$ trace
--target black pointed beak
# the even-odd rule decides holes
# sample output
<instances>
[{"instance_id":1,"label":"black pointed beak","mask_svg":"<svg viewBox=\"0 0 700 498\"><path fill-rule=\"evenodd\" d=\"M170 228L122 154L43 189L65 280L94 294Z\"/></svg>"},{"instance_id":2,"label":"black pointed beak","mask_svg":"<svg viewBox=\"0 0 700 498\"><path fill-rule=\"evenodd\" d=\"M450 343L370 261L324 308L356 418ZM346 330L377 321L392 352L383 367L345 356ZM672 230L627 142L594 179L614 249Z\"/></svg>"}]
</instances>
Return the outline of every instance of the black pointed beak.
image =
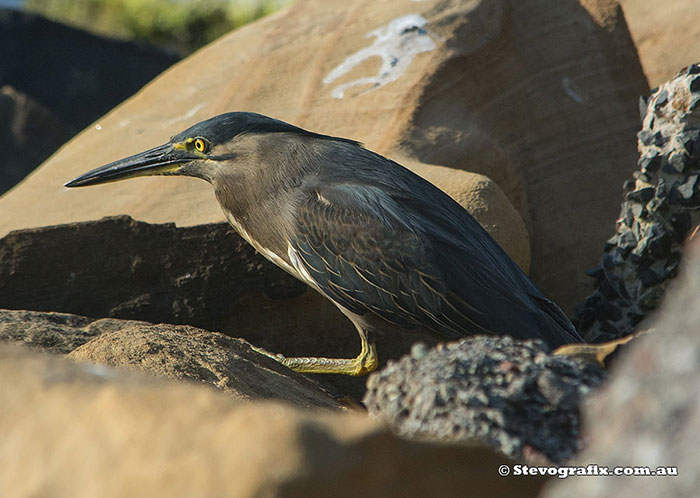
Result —
<instances>
[{"instance_id":1,"label":"black pointed beak","mask_svg":"<svg viewBox=\"0 0 700 498\"><path fill-rule=\"evenodd\" d=\"M183 164L198 158L187 151L174 149L172 144L168 143L129 157L115 161L83 174L65 184L66 187L77 187L95 185L141 176L176 174Z\"/></svg>"}]
</instances>

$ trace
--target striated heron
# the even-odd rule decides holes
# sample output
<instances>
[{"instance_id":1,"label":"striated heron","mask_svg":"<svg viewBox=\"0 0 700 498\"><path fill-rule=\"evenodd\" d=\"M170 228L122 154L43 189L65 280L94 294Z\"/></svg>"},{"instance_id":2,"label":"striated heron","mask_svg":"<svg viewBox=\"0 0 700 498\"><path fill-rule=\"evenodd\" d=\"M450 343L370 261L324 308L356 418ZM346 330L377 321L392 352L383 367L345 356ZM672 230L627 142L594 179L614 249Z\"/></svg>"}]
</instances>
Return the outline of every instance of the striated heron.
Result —
<instances>
[{"instance_id":1,"label":"striated heron","mask_svg":"<svg viewBox=\"0 0 700 498\"><path fill-rule=\"evenodd\" d=\"M545 297L486 231L463 207L435 186L400 165L361 146L353 140L317 134L259 114L234 112L208 119L171 138L168 143L90 171L65 184L69 187L87 186L147 175L185 175L209 181L230 224L261 254L329 299L353 322L361 338L361 353L353 359L286 357L257 349L298 372L362 375L374 370L378 363L374 333L397 333L402 329L431 331L450 338L474 334L506 334L519 338L541 338L551 347L582 340L559 306Z\"/></svg>"}]
</instances>

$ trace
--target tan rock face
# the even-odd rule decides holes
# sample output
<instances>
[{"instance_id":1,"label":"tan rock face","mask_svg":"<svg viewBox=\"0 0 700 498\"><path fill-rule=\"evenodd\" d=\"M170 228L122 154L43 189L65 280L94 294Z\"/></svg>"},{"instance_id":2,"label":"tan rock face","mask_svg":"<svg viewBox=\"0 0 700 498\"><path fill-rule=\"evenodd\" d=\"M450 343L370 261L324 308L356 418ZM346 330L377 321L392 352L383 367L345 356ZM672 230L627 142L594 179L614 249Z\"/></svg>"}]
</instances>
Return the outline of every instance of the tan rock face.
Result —
<instances>
[{"instance_id":1,"label":"tan rock face","mask_svg":"<svg viewBox=\"0 0 700 498\"><path fill-rule=\"evenodd\" d=\"M315 0L295 3L291 8L228 35L176 65L61 149L35 174L0 200L0 233L17 228L99 218L106 215L127 214L144 221L196 224L224 219L206 184L188 178L144 179L70 192L60 185L90 168L161 143L195 122L229 110L248 110L267 114L318 132L358 139L377 152L484 174L495 180L529 225L533 247L532 275L544 291L567 308L584 296L589 285L581 270L594 264L618 210L620 184L634 167L638 96L648 90L620 13L613 0L542 0L424 1Z\"/></svg>"},{"instance_id":2,"label":"tan rock face","mask_svg":"<svg viewBox=\"0 0 700 498\"><path fill-rule=\"evenodd\" d=\"M700 60L700 3L695 0L672 0L663 2L656 0L620 0L633 39L636 45L643 68L651 87L656 87L670 79L681 69Z\"/></svg>"},{"instance_id":3,"label":"tan rock face","mask_svg":"<svg viewBox=\"0 0 700 498\"><path fill-rule=\"evenodd\" d=\"M497 467L513 462L481 445L441 446L404 441L395 437L377 421L358 413L312 413L276 403L240 403L210 389L181 383L167 382L102 366L83 365L0 345L0 476L0 496L103 497L143 496L154 497L230 496L241 497L355 497L360 496L403 497L463 497L466 489L472 496L536 496L542 484L542 478L501 478Z\"/></svg>"}]
</instances>

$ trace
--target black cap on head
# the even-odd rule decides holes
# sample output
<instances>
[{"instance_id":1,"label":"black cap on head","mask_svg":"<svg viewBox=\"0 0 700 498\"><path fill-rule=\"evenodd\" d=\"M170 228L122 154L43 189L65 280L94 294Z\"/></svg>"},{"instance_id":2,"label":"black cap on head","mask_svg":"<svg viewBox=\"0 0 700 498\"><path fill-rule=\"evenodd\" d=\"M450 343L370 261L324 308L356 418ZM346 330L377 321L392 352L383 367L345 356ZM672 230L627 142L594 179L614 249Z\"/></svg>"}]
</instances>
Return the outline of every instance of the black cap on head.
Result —
<instances>
[{"instance_id":1,"label":"black cap on head","mask_svg":"<svg viewBox=\"0 0 700 498\"><path fill-rule=\"evenodd\" d=\"M179 142L191 137L201 136L205 137L214 143L224 143L241 134L250 133L291 132L304 134L309 133L302 129L281 121L259 114L247 112L231 112L216 116L198 123L173 137L172 142Z\"/></svg>"},{"instance_id":2,"label":"black cap on head","mask_svg":"<svg viewBox=\"0 0 700 498\"><path fill-rule=\"evenodd\" d=\"M344 141L360 144L352 140L328 136L310 132L282 121L259 114L250 112L228 112L198 123L171 138L171 142L179 142L194 137L201 136L206 138L214 144L226 143L238 135L249 133L262 134L266 133L287 132L311 137Z\"/></svg>"}]
</instances>

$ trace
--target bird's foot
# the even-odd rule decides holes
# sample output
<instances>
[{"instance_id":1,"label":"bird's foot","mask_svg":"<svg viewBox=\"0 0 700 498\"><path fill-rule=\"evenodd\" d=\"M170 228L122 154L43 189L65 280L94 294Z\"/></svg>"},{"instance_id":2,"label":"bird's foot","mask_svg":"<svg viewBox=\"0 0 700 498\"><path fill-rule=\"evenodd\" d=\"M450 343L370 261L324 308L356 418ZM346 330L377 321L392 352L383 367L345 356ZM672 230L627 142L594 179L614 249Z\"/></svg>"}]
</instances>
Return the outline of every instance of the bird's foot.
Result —
<instances>
[{"instance_id":1,"label":"bird's foot","mask_svg":"<svg viewBox=\"0 0 700 498\"><path fill-rule=\"evenodd\" d=\"M355 358L350 359L315 357L286 357L280 354L272 353L262 348L252 346L252 349L259 353L269 357L275 360L296 372L303 373L338 374L357 376L361 376L366 375L376 369L378 365L378 358L374 344L363 344L362 352Z\"/></svg>"},{"instance_id":2,"label":"bird's foot","mask_svg":"<svg viewBox=\"0 0 700 498\"><path fill-rule=\"evenodd\" d=\"M282 354L276 353L271 352L261 347L253 346L255 345L250 345L251 349L252 349L258 353L268 357L277 361L281 363L286 359Z\"/></svg>"},{"instance_id":3,"label":"bird's foot","mask_svg":"<svg viewBox=\"0 0 700 498\"><path fill-rule=\"evenodd\" d=\"M608 363L608 358L620 348L640 335L650 332L647 330L642 330L617 339L602 343L579 343L567 344L556 349L553 353L555 355L560 355L584 359L596 363L601 367L605 368Z\"/></svg>"}]
</instances>

